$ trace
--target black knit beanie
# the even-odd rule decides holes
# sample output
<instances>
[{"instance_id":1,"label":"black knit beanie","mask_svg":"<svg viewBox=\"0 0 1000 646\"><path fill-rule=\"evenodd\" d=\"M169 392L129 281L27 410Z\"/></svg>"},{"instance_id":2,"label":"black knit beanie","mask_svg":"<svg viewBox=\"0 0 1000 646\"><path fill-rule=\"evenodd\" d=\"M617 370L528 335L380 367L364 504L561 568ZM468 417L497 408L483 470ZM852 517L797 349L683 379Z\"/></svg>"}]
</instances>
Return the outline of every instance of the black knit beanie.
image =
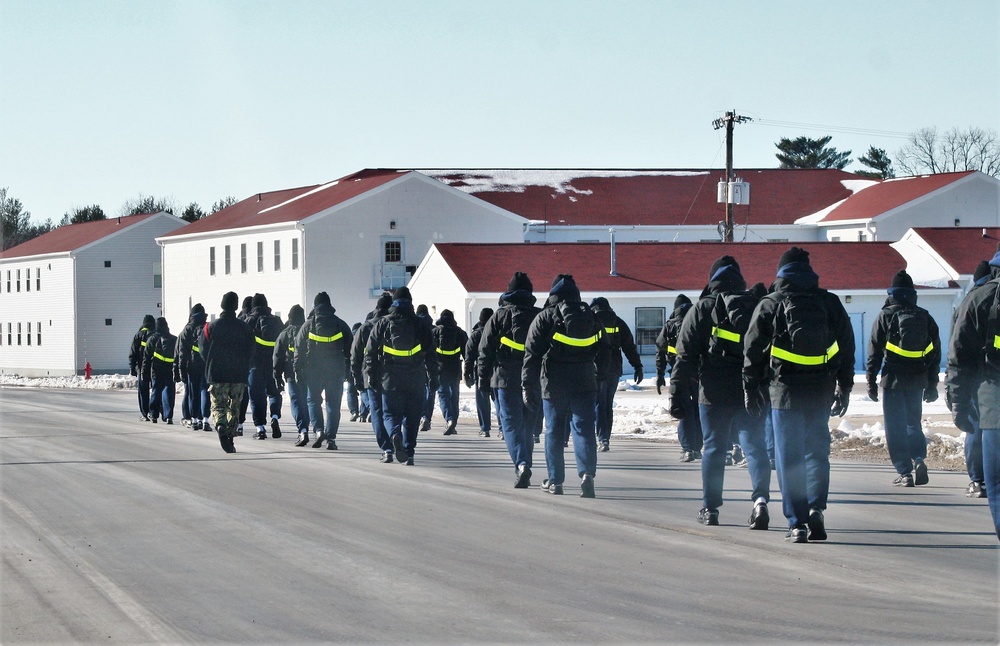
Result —
<instances>
[{"instance_id":1,"label":"black knit beanie","mask_svg":"<svg viewBox=\"0 0 1000 646\"><path fill-rule=\"evenodd\" d=\"M392 295L388 292L383 292L376 302L376 309L387 310L391 306L393 299Z\"/></svg>"},{"instance_id":2,"label":"black knit beanie","mask_svg":"<svg viewBox=\"0 0 1000 646\"><path fill-rule=\"evenodd\" d=\"M412 297L410 291L407 287L403 286L396 289L393 294L393 301L404 300L412 300Z\"/></svg>"},{"instance_id":3,"label":"black knit beanie","mask_svg":"<svg viewBox=\"0 0 1000 646\"><path fill-rule=\"evenodd\" d=\"M255 293L252 299L251 304L251 308L266 307L268 304L265 295L259 293Z\"/></svg>"},{"instance_id":4,"label":"black knit beanie","mask_svg":"<svg viewBox=\"0 0 1000 646\"><path fill-rule=\"evenodd\" d=\"M234 312L236 311L239 305L239 296L234 292L229 291L223 297L221 303L221 307L223 311Z\"/></svg>"},{"instance_id":5,"label":"black knit beanie","mask_svg":"<svg viewBox=\"0 0 1000 646\"><path fill-rule=\"evenodd\" d=\"M675 299L673 306L675 310L683 305L690 305L691 301L690 298L683 294L679 294Z\"/></svg>"},{"instance_id":6,"label":"black knit beanie","mask_svg":"<svg viewBox=\"0 0 1000 646\"><path fill-rule=\"evenodd\" d=\"M809 252L798 247L792 247L783 253L779 260L778 265L779 270L786 265L795 262L801 262L809 264Z\"/></svg>"},{"instance_id":7,"label":"black knit beanie","mask_svg":"<svg viewBox=\"0 0 1000 646\"><path fill-rule=\"evenodd\" d=\"M251 310L253 297L249 295L243 298L241 309L247 311Z\"/></svg>"},{"instance_id":8,"label":"black knit beanie","mask_svg":"<svg viewBox=\"0 0 1000 646\"><path fill-rule=\"evenodd\" d=\"M304 310L301 305L296 304L290 307L288 314L288 322L293 325L301 325L305 322Z\"/></svg>"},{"instance_id":9,"label":"black knit beanie","mask_svg":"<svg viewBox=\"0 0 1000 646\"><path fill-rule=\"evenodd\" d=\"M991 273L991 269L988 261L982 260L977 266L973 274L974 282L977 282Z\"/></svg>"},{"instance_id":10,"label":"black knit beanie","mask_svg":"<svg viewBox=\"0 0 1000 646\"><path fill-rule=\"evenodd\" d=\"M522 290L530 292L533 291L533 286L527 274L522 272L515 272L507 287L507 292L512 292Z\"/></svg>"},{"instance_id":11,"label":"black knit beanie","mask_svg":"<svg viewBox=\"0 0 1000 646\"><path fill-rule=\"evenodd\" d=\"M715 275L717 271L723 267L729 266L733 266L736 271L740 272L740 267L736 259L728 255L724 255L715 261L712 265L709 272L709 279L711 280Z\"/></svg>"},{"instance_id":12,"label":"black knit beanie","mask_svg":"<svg viewBox=\"0 0 1000 646\"><path fill-rule=\"evenodd\" d=\"M331 301L328 293L324 291L317 294L314 299L314 307L321 305L331 305Z\"/></svg>"},{"instance_id":13,"label":"black knit beanie","mask_svg":"<svg viewBox=\"0 0 1000 646\"><path fill-rule=\"evenodd\" d=\"M494 310L488 307L482 309L479 316L479 323L484 324L494 315Z\"/></svg>"},{"instance_id":14,"label":"black knit beanie","mask_svg":"<svg viewBox=\"0 0 1000 646\"><path fill-rule=\"evenodd\" d=\"M912 279L905 270L901 270L893 276L891 288L900 288L913 289L914 285Z\"/></svg>"}]
</instances>

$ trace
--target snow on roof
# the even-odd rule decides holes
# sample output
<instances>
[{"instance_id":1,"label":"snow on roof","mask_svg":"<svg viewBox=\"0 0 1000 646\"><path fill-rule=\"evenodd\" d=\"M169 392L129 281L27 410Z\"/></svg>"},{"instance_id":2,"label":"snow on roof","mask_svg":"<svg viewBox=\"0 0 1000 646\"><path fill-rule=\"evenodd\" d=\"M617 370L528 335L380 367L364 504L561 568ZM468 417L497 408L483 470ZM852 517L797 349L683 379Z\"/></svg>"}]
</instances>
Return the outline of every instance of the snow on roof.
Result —
<instances>
[{"instance_id":1,"label":"snow on roof","mask_svg":"<svg viewBox=\"0 0 1000 646\"><path fill-rule=\"evenodd\" d=\"M0 252L0 259L18 258L41 255L71 252L93 243L103 238L144 221L157 214L148 213L60 226L49 232L16 246Z\"/></svg>"},{"instance_id":2,"label":"snow on roof","mask_svg":"<svg viewBox=\"0 0 1000 646\"><path fill-rule=\"evenodd\" d=\"M964 227L921 227L912 229L914 233L925 241L927 245L955 270L960 274L972 275L980 260L989 260L996 254L1000 240L1000 228Z\"/></svg>"},{"instance_id":3,"label":"snow on roof","mask_svg":"<svg viewBox=\"0 0 1000 646\"><path fill-rule=\"evenodd\" d=\"M616 276L610 276L610 245L593 243L527 244L494 244L442 243L434 246L468 292L483 293L502 293L514 271L524 271L531 277L539 296L547 292L547 286L558 273L572 274L582 292L700 291L706 285L711 264L722 255L732 255L740 263L742 272L748 284L759 282L769 285L775 278L779 257L791 246L787 243L621 243L616 245ZM874 242L834 243L796 243L810 253L812 266L820 276L820 285L826 289L847 290L884 289L891 284L892 276L907 265L903 257L887 243Z\"/></svg>"},{"instance_id":4,"label":"snow on roof","mask_svg":"<svg viewBox=\"0 0 1000 646\"><path fill-rule=\"evenodd\" d=\"M717 202L717 183L726 176L723 169L658 169L582 170L560 169L424 169L421 173L527 219L571 225L607 226L616 225L649 225L672 226L687 225L714 226L725 217L725 206ZM751 205L734 207L737 221L758 224L792 224L799 218L814 213L850 196L856 189L852 183L865 181L850 173L834 169L742 169L733 172L751 185Z\"/></svg>"},{"instance_id":5,"label":"snow on roof","mask_svg":"<svg viewBox=\"0 0 1000 646\"><path fill-rule=\"evenodd\" d=\"M834 208L827 210L820 219L804 218L798 223L813 222L822 222L826 223L873 219L907 203L926 196L933 192L948 186L977 172L976 170L960 172L897 178L876 182L863 190L859 190Z\"/></svg>"}]
</instances>

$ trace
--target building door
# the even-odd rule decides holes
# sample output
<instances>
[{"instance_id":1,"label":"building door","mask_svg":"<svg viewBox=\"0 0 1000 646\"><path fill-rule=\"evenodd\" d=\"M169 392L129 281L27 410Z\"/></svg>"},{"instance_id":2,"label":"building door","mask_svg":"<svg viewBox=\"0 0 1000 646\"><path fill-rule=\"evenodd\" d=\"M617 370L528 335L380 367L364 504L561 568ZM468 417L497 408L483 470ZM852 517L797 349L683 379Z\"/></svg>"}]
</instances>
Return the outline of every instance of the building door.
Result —
<instances>
[{"instance_id":1,"label":"building door","mask_svg":"<svg viewBox=\"0 0 1000 646\"><path fill-rule=\"evenodd\" d=\"M381 263L375 267L375 287L380 290L387 290L391 291L401 286L405 286L410 276L406 271L405 258L405 238L399 237L382 236L380 240L381 250Z\"/></svg>"},{"instance_id":2,"label":"building door","mask_svg":"<svg viewBox=\"0 0 1000 646\"><path fill-rule=\"evenodd\" d=\"M854 368L855 374L863 374L865 371L865 363L867 352L868 338L869 334L865 324L865 312L858 312L856 313L849 313L849 315L855 339L855 359Z\"/></svg>"}]
</instances>

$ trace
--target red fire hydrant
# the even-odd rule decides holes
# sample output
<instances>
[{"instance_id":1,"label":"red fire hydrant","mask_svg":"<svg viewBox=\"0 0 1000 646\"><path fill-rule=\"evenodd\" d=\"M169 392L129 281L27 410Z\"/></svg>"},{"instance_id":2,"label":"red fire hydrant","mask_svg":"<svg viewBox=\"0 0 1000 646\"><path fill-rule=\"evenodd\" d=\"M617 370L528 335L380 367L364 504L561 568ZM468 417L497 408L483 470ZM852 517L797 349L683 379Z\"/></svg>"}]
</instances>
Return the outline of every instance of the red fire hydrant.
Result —
<instances>
[{"instance_id":1,"label":"red fire hydrant","mask_svg":"<svg viewBox=\"0 0 1000 646\"><path fill-rule=\"evenodd\" d=\"M92 370L91 365L88 360L85 365L84 371L85 375L85 379L87 380L91 379Z\"/></svg>"}]
</instances>

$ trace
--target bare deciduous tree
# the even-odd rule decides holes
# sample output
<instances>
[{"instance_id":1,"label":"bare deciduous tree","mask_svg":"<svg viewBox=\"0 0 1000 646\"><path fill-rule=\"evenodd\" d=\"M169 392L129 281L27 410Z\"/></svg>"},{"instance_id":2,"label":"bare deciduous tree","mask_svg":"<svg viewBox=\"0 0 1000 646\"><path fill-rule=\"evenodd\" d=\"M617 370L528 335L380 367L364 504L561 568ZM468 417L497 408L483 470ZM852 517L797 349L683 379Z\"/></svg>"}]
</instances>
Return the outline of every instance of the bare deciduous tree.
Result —
<instances>
[{"instance_id":1,"label":"bare deciduous tree","mask_svg":"<svg viewBox=\"0 0 1000 646\"><path fill-rule=\"evenodd\" d=\"M935 127L922 129L912 134L908 142L895 154L896 162L904 173L911 175L975 170L994 176L1000 176L1000 139L994 130L972 127L965 130L954 128L940 135Z\"/></svg>"}]
</instances>

